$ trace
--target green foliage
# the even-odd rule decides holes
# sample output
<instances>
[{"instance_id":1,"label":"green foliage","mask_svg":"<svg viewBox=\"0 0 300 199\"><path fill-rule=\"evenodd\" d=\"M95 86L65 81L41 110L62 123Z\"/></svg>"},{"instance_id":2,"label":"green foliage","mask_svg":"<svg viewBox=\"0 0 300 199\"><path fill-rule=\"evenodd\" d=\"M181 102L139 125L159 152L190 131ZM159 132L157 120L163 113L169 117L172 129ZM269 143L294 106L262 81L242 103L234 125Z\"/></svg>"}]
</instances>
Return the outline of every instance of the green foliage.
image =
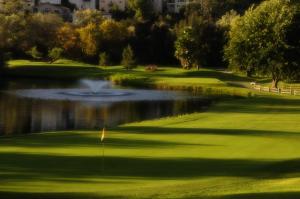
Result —
<instances>
[{"instance_id":1,"label":"green foliage","mask_svg":"<svg viewBox=\"0 0 300 199\"><path fill-rule=\"evenodd\" d=\"M99 65L102 66L110 66L111 64L110 56L105 52L101 53L100 52L99 59Z\"/></svg>"},{"instance_id":2,"label":"green foliage","mask_svg":"<svg viewBox=\"0 0 300 199\"><path fill-rule=\"evenodd\" d=\"M26 42L27 42L29 46L37 46L45 55L49 51L47 50L55 47L57 43L57 34L58 30L62 27L64 23L62 19L58 15L54 14L50 14L36 13L27 18L26 35Z\"/></svg>"},{"instance_id":3,"label":"green foliage","mask_svg":"<svg viewBox=\"0 0 300 199\"><path fill-rule=\"evenodd\" d=\"M190 24L192 25L184 27L179 33L177 40L175 43L175 56L180 60L181 64L184 68L189 69L194 66L198 68L204 66L212 66L221 63L221 56L223 44L223 33L218 29L216 25L212 23L208 20L205 20L201 17L194 17Z\"/></svg>"},{"instance_id":4,"label":"green foliage","mask_svg":"<svg viewBox=\"0 0 300 199\"><path fill-rule=\"evenodd\" d=\"M176 51L175 52L175 56L180 60L182 67L186 69L190 69L192 67L195 60L194 59L194 50L195 52L197 47L196 45L193 38L193 31L192 27L186 27L178 37L176 42L175 43L175 47Z\"/></svg>"},{"instance_id":5,"label":"green foliage","mask_svg":"<svg viewBox=\"0 0 300 199\"><path fill-rule=\"evenodd\" d=\"M35 45L34 47L32 47L28 52L27 50L27 54L33 58L33 59L38 60L42 58L43 56L43 55L38 49Z\"/></svg>"},{"instance_id":6,"label":"green foliage","mask_svg":"<svg viewBox=\"0 0 300 199\"><path fill-rule=\"evenodd\" d=\"M100 28L96 25L98 24L90 23L88 25L79 29L78 30L80 36L81 46L82 49L85 54L89 56L93 56L96 55L99 49L99 45L101 37L99 29Z\"/></svg>"},{"instance_id":7,"label":"green foliage","mask_svg":"<svg viewBox=\"0 0 300 199\"><path fill-rule=\"evenodd\" d=\"M62 48L58 48L56 47L54 48L50 50L49 49L48 56L51 60L52 63L56 61L62 57L63 50Z\"/></svg>"},{"instance_id":8,"label":"green foliage","mask_svg":"<svg viewBox=\"0 0 300 199\"><path fill-rule=\"evenodd\" d=\"M146 20L150 18L153 14L154 13L153 9L153 5L151 0L129 0L128 3L128 5L129 9L133 10L133 11L135 14L135 18L138 20Z\"/></svg>"},{"instance_id":9,"label":"green foliage","mask_svg":"<svg viewBox=\"0 0 300 199\"><path fill-rule=\"evenodd\" d=\"M225 55L232 69L245 71L249 74L253 74L268 75L272 77L273 81L273 86L277 87L278 81L287 79L293 75L299 73L300 69L299 62L300 64L300 39L299 34L300 30L299 17L300 19L299 5L287 0L269 0L264 2L256 8L251 8L246 12L244 16L237 18L232 25L229 35L230 39L225 51Z\"/></svg>"},{"instance_id":10,"label":"green foliage","mask_svg":"<svg viewBox=\"0 0 300 199\"><path fill-rule=\"evenodd\" d=\"M134 53L130 45L129 45L125 48L124 49L122 55L122 60L121 64L128 70L133 68L133 66L134 68L136 63L135 62Z\"/></svg>"},{"instance_id":11,"label":"green foliage","mask_svg":"<svg viewBox=\"0 0 300 199\"><path fill-rule=\"evenodd\" d=\"M81 27L83 26L87 26L87 25L92 23L97 25L101 24L104 19L101 12L97 10L87 9L83 9L85 10L79 10L75 12L74 20L74 24Z\"/></svg>"},{"instance_id":12,"label":"green foliage","mask_svg":"<svg viewBox=\"0 0 300 199\"><path fill-rule=\"evenodd\" d=\"M8 15L0 14L0 48L10 48L16 50L22 50L22 46L24 46L27 42L27 22L24 17L23 15L18 14L14 14Z\"/></svg>"},{"instance_id":13,"label":"green foliage","mask_svg":"<svg viewBox=\"0 0 300 199\"><path fill-rule=\"evenodd\" d=\"M211 20L216 21L221 17L231 10L235 10L238 14L243 14L245 10L249 8L250 6L258 4L264 0L221 0L223 1L217 0L194 0L193 3L189 4L185 9L185 15L188 15L192 13L192 12L196 12L206 19L210 19Z\"/></svg>"},{"instance_id":14,"label":"green foliage","mask_svg":"<svg viewBox=\"0 0 300 199\"><path fill-rule=\"evenodd\" d=\"M4 3L1 2L0 13L2 13L8 16L9 15L17 14L18 15L24 15L26 11L30 11L30 9L27 5L27 2L23 0L4 0Z\"/></svg>"}]
</instances>

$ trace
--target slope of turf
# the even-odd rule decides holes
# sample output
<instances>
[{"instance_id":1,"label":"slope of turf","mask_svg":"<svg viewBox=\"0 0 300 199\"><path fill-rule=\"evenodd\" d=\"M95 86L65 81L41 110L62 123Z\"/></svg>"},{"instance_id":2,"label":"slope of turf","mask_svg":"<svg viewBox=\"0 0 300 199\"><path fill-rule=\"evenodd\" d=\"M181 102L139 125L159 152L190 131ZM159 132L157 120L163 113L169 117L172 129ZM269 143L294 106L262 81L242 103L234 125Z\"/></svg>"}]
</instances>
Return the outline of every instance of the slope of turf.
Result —
<instances>
[{"instance_id":1,"label":"slope of turf","mask_svg":"<svg viewBox=\"0 0 300 199\"><path fill-rule=\"evenodd\" d=\"M100 67L70 60L59 60L51 64L46 62L40 62L25 60L13 60L8 62L8 67L4 72L4 76L19 77L25 78L27 77L31 78L56 79L64 79L94 78L107 79L119 85L137 87L147 87L163 89L189 90L203 92L201 93L216 94L249 95L250 91L244 88L249 86L249 82L253 80L239 75L227 73L223 71L218 71L211 69L187 70L177 67L161 67L155 72L146 71L144 66L140 66L132 70L125 70L122 66Z\"/></svg>"},{"instance_id":2,"label":"slope of turf","mask_svg":"<svg viewBox=\"0 0 300 199\"><path fill-rule=\"evenodd\" d=\"M105 142L105 158L103 163L101 145L99 141L99 132L85 132L81 131L48 133L15 137L4 137L0 139L0 198L53 198L60 199L115 198L177 198L234 199L292 199L300 197L300 125L299 121L300 111L300 102L299 98L261 96L256 98L232 100L221 102L214 106L207 112L168 118L125 125L117 128L108 130Z\"/></svg>"}]
</instances>

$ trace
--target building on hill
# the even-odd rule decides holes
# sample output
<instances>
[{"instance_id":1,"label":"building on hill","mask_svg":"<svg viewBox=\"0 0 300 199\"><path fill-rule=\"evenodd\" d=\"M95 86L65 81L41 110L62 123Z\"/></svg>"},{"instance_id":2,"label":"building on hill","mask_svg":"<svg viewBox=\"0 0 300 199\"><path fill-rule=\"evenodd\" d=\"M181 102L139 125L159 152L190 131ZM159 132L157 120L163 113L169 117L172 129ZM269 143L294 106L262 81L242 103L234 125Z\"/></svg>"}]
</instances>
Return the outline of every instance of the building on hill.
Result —
<instances>
[{"instance_id":1,"label":"building on hill","mask_svg":"<svg viewBox=\"0 0 300 199\"><path fill-rule=\"evenodd\" d=\"M99 7L99 9L105 13L109 13L112 6L115 5L121 10L125 10L126 8L126 0L100 0Z\"/></svg>"},{"instance_id":2,"label":"building on hill","mask_svg":"<svg viewBox=\"0 0 300 199\"><path fill-rule=\"evenodd\" d=\"M40 3L34 7L34 11L36 12L47 13L52 13L57 14L62 17L65 21L72 21L73 18L70 9L60 5L48 3Z\"/></svg>"},{"instance_id":3,"label":"building on hill","mask_svg":"<svg viewBox=\"0 0 300 199\"><path fill-rule=\"evenodd\" d=\"M99 1L101 0L69 0L70 3L75 4L78 10L87 9L99 9Z\"/></svg>"},{"instance_id":4,"label":"building on hill","mask_svg":"<svg viewBox=\"0 0 300 199\"><path fill-rule=\"evenodd\" d=\"M188 4L192 2L192 0L167 0L167 11L171 13L179 13L181 9L188 5Z\"/></svg>"},{"instance_id":5,"label":"building on hill","mask_svg":"<svg viewBox=\"0 0 300 199\"><path fill-rule=\"evenodd\" d=\"M38 0L38 4L46 4L47 3L51 4L60 5L61 4L61 0Z\"/></svg>"},{"instance_id":6,"label":"building on hill","mask_svg":"<svg viewBox=\"0 0 300 199\"><path fill-rule=\"evenodd\" d=\"M116 5L119 9L124 11L126 8L129 0L24 0L26 3L26 10L31 11L35 8L35 11L48 12L47 9L50 12L57 13L66 18L66 15L69 15L69 11L72 11L75 9L79 10L86 9L96 9L101 10L105 15L109 14L112 5ZM155 13L162 13L164 10L171 13L178 13L181 9L193 0L151 0L152 2ZM0 10L4 4L11 0L0 0ZM66 2L72 5L72 6L66 5ZM71 8L67 12L66 7ZM58 6L62 6L61 8ZM65 14L61 13L65 12Z\"/></svg>"}]
</instances>

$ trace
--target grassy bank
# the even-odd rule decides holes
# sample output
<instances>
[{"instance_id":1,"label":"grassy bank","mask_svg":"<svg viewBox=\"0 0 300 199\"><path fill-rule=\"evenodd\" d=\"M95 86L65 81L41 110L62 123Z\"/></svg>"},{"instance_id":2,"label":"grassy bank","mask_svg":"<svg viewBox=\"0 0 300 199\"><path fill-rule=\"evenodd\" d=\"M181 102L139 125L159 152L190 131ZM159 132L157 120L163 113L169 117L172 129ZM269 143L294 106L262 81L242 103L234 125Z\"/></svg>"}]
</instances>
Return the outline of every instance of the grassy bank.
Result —
<instances>
[{"instance_id":1,"label":"grassy bank","mask_svg":"<svg viewBox=\"0 0 300 199\"><path fill-rule=\"evenodd\" d=\"M68 60L59 60L52 64L45 62L37 62L25 60L13 60L8 63L8 68L5 74L6 76L19 77L58 79L81 78L96 78L107 79L119 85L145 88L146 87L162 89L179 90L188 90L211 94L228 94L248 96L252 92L244 87L247 87L252 79L237 75L211 69L191 70L184 70L178 67L161 67L155 72L146 71L144 66L140 66L134 69L129 71L120 66L105 67L101 67Z\"/></svg>"},{"instance_id":2,"label":"grassy bank","mask_svg":"<svg viewBox=\"0 0 300 199\"><path fill-rule=\"evenodd\" d=\"M220 103L213 107L207 112L124 125L115 129L108 129L105 150L104 170L102 166L102 149L99 140L99 132L85 132L81 131L48 133L15 137L0 138L0 196L7 199L12 198L54 198L58 199L117 198L167 198L244 199L275 199L296 198L300 197L300 149L299 98L277 97L261 97L228 101Z\"/></svg>"}]
</instances>

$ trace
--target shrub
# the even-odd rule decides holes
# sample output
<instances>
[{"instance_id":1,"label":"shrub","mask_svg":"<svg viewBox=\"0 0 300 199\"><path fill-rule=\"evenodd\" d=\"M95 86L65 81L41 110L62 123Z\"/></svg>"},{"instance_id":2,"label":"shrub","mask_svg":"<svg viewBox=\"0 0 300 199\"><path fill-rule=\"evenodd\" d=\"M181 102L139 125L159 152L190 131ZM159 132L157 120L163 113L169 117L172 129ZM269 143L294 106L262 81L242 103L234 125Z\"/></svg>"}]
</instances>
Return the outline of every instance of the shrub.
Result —
<instances>
[{"instance_id":1,"label":"shrub","mask_svg":"<svg viewBox=\"0 0 300 199\"><path fill-rule=\"evenodd\" d=\"M48 56L50 58L51 62L52 63L56 61L61 58L63 51L63 49L61 48L56 48L58 47L54 48L50 50L49 49Z\"/></svg>"},{"instance_id":2,"label":"shrub","mask_svg":"<svg viewBox=\"0 0 300 199\"><path fill-rule=\"evenodd\" d=\"M27 54L33 58L34 59L38 60L42 58L43 56L41 52L40 53L36 46L32 47L28 52L27 50Z\"/></svg>"},{"instance_id":3,"label":"shrub","mask_svg":"<svg viewBox=\"0 0 300 199\"><path fill-rule=\"evenodd\" d=\"M157 71L158 67L157 65L150 65L146 66L146 69L144 70L148 71L153 72Z\"/></svg>"},{"instance_id":4,"label":"shrub","mask_svg":"<svg viewBox=\"0 0 300 199\"><path fill-rule=\"evenodd\" d=\"M133 51L130 45L128 45L123 51L122 57L122 61L121 63L127 70L131 69L135 67L135 60Z\"/></svg>"},{"instance_id":5,"label":"shrub","mask_svg":"<svg viewBox=\"0 0 300 199\"><path fill-rule=\"evenodd\" d=\"M99 65L102 66L107 66L111 65L110 56L105 52L101 53L100 52L99 59Z\"/></svg>"}]
</instances>

